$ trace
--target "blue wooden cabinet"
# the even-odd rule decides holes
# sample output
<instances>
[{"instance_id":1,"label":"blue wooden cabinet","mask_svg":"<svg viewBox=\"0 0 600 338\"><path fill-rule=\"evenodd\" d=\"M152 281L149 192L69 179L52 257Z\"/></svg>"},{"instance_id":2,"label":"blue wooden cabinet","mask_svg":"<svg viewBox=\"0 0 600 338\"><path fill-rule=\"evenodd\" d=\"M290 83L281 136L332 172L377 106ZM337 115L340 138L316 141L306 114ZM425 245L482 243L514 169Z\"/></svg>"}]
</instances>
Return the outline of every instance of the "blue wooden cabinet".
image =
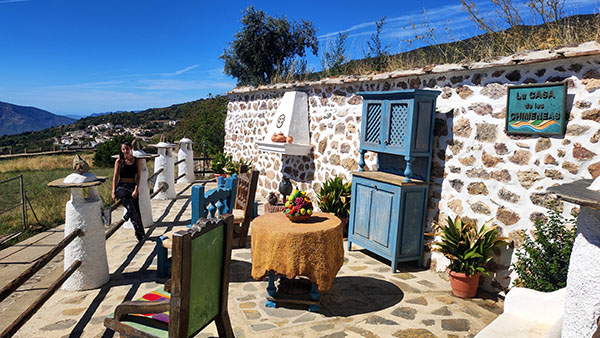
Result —
<instances>
[{"instance_id":1,"label":"blue wooden cabinet","mask_svg":"<svg viewBox=\"0 0 600 338\"><path fill-rule=\"evenodd\" d=\"M352 192L348 240L349 250L353 242L372 252L390 260L395 272L397 262L404 261L420 260L423 252L423 236L427 206L432 150L433 130L436 98L440 92L429 90L404 90L402 91L357 93L363 96L362 130L360 148L359 171L353 173ZM364 171L364 156L367 150L377 153L376 171Z\"/></svg>"}]
</instances>

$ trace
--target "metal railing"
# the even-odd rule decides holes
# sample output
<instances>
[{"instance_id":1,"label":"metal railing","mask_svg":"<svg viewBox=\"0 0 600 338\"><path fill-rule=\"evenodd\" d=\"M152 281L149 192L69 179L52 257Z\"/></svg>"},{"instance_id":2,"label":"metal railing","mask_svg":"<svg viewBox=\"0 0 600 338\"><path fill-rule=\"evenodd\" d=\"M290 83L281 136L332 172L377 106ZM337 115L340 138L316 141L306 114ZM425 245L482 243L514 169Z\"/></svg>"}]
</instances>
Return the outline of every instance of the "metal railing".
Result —
<instances>
[{"instance_id":1,"label":"metal railing","mask_svg":"<svg viewBox=\"0 0 600 338\"><path fill-rule=\"evenodd\" d=\"M211 168L211 161L212 159L205 155L206 156L200 157L194 157L194 170L195 174L200 174L204 176L207 174L214 173ZM198 171L197 168L202 168Z\"/></svg>"}]
</instances>

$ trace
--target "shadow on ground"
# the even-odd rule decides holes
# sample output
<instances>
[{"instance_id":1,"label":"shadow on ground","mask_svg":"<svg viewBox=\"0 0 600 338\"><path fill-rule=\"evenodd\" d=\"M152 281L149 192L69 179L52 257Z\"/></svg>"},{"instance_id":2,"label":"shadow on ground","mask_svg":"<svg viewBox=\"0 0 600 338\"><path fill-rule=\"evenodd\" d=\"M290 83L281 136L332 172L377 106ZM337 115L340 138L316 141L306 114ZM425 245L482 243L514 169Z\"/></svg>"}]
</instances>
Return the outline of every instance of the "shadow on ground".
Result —
<instances>
[{"instance_id":1,"label":"shadow on ground","mask_svg":"<svg viewBox=\"0 0 600 338\"><path fill-rule=\"evenodd\" d=\"M321 313L326 316L342 316L344 317L373 312L382 310L392 306L398 303L403 299L404 295L403 291L394 284L386 281L369 277L349 276L344 276L336 278L329 292L323 296L321 303Z\"/></svg>"}]
</instances>

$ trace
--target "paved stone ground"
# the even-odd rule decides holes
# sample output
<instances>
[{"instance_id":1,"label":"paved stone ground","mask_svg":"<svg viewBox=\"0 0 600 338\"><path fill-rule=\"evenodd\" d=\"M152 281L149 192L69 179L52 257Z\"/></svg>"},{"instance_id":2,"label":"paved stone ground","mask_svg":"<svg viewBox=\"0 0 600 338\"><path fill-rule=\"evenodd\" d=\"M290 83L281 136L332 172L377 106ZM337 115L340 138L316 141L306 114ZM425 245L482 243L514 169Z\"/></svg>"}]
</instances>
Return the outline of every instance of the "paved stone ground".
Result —
<instances>
[{"instance_id":1,"label":"paved stone ground","mask_svg":"<svg viewBox=\"0 0 600 338\"><path fill-rule=\"evenodd\" d=\"M251 278L251 248L234 249L232 259L229 308L236 337L445 337L472 337L502 312L503 303L481 294L473 300L463 300L452 296L448 282L440 275L428 270L421 270L409 265L403 266L400 273L393 273L386 262L361 250L346 252L344 264L330 291L323 296L321 313L308 312L300 306L284 305L275 309L265 307L266 281L256 281ZM154 218L159 224L148 229L148 240L138 244L131 229L119 229L107 242L107 247L111 281L100 289L77 292L57 291L29 322L17 333L16 337L109 337L113 334L103 328L103 319L122 301L136 299L159 286L163 281L156 277L156 259L153 251L156 237L174 226L187 224L190 218L189 197L190 189L186 189L173 201L153 201ZM7 307L24 308L29 304L13 300L9 307L3 301L0 313L3 317ZM216 336L216 327L211 323L198 337ZM25 290L39 288L23 286ZM51 273L46 273L44 277L49 279ZM0 258L6 254L0 251ZM0 327L8 326L6 321Z\"/></svg>"}]
</instances>

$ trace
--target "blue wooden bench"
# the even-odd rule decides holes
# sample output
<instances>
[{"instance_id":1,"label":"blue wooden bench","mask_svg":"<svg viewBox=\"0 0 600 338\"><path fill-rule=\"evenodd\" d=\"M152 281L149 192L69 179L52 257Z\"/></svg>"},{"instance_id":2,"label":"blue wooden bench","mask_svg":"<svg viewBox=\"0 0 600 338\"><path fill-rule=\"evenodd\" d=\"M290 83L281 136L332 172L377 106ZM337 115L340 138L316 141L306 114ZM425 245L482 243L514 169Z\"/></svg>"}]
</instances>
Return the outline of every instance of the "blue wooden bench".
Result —
<instances>
[{"instance_id":1,"label":"blue wooden bench","mask_svg":"<svg viewBox=\"0 0 600 338\"><path fill-rule=\"evenodd\" d=\"M165 286L146 295L141 300L124 302L116 307L114 314L105 319L104 324L107 328L119 332L121 336L132 337L193 337L214 320L220 337L234 337L227 306L233 230L233 217L229 215L224 218L206 220L202 218L191 228L173 233L173 264L172 279Z\"/></svg>"},{"instance_id":2,"label":"blue wooden bench","mask_svg":"<svg viewBox=\"0 0 600 338\"><path fill-rule=\"evenodd\" d=\"M212 218L218 215L232 214L237 190L237 174L225 179L219 178L218 188L209 190L205 192L205 187L202 185L196 185L192 187L191 202L191 208L192 214L191 223L186 227L191 228L199 219L206 218ZM181 229L176 229L160 236L156 243L158 277L162 278L167 277L170 265L168 257L168 251L172 246L172 242L171 238L173 233Z\"/></svg>"}]
</instances>

